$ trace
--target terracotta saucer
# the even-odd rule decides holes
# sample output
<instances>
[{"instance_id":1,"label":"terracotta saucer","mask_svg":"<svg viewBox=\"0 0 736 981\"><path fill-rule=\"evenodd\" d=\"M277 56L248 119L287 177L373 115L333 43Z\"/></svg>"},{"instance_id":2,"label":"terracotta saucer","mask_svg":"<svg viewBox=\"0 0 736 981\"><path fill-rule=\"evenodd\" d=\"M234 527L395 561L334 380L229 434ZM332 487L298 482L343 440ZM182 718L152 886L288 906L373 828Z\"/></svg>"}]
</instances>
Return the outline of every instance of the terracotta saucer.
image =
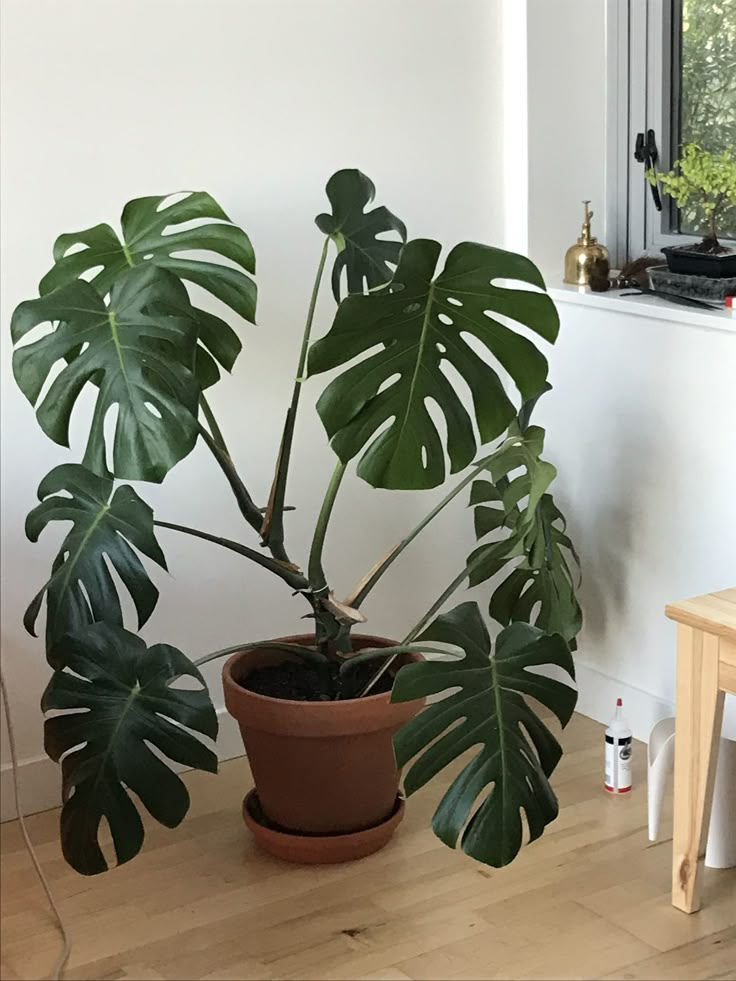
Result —
<instances>
[{"instance_id":1,"label":"terracotta saucer","mask_svg":"<svg viewBox=\"0 0 736 981\"><path fill-rule=\"evenodd\" d=\"M286 861L303 864L333 864L360 859L377 851L387 844L404 815L405 801L398 795L393 811L387 819L378 825L352 833L336 835L301 835L283 830L271 825L263 813L254 788L245 797L243 803L243 817L246 825L255 837L259 845L269 854Z\"/></svg>"}]
</instances>

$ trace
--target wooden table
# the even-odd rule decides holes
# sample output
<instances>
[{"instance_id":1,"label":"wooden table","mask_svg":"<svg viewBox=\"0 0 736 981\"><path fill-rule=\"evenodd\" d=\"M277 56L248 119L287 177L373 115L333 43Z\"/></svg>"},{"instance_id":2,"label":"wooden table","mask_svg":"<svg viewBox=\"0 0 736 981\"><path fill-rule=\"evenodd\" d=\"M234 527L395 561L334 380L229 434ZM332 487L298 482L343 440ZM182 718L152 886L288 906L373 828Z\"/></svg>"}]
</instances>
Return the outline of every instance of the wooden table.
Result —
<instances>
[{"instance_id":1,"label":"wooden table","mask_svg":"<svg viewBox=\"0 0 736 981\"><path fill-rule=\"evenodd\" d=\"M666 616L678 622L676 707L672 904L689 914L699 909L698 875L703 862L709 822L725 693L736 694L736 587L667 605Z\"/></svg>"}]
</instances>

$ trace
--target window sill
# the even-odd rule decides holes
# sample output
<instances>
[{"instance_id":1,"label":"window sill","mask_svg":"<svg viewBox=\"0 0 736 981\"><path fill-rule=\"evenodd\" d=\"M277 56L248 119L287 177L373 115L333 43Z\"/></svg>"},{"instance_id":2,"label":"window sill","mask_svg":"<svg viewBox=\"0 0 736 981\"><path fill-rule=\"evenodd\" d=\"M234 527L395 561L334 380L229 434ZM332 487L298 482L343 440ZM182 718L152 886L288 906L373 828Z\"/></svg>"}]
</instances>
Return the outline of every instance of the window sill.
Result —
<instances>
[{"instance_id":1,"label":"window sill","mask_svg":"<svg viewBox=\"0 0 736 981\"><path fill-rule=\"evenodd\" d=\"M703 328L727 331L736 334L736 315L725 308L721 311L700 310L670 303L655 297L647 296L621 296L618 290L605 293L594 293L587 287L580 287L564 284L548 286L548 292L555 302L596 308L610 312L661 320Z\"/></svg>"}]
</instances>

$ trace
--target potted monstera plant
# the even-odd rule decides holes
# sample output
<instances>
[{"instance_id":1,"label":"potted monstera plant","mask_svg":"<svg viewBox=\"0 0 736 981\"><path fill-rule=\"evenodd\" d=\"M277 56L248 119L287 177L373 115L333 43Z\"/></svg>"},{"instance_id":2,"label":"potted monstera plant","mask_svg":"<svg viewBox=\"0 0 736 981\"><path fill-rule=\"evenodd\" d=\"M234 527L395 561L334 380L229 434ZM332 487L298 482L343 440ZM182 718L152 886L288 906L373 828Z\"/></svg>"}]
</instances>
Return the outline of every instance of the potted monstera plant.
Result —
<instances>
[{"instance_id":1,"label":"potted monstera plant","mask_svg":"<svg viewBox=\"0 0 736 981\"><path fill-rule=\"evenodd\" d=\"M576 703L575 689L543 672L551 664L574 677L571 653L582 621L575 593L576 555L549 489L556 469L542 458L544 431L529 420L534 403L549 387L541 343L555 342L559 319L539 272L527 258L469 241L455 246L441 263L439 242L407 239L405 224L384 207L371 207L374 185L358 170L341 170L326 185L331 211L317 216L321 252L268 502L252 499L206 394L235 363L242 345L234 326L192 301L190 283L219 299L239 321L255 321L255 259L249 238L206 192L132 200L123 209L120 236L107 223L59 237L37 298L20 303L12 318L15 376L49 438L68 446L70 414L85 389L94 400L83 458L55 468L43 478L25 529L34 542L48 525L71 523L46 581L28 607L24 624L32 634L45 601L47 658L53 673L43 697L46 750L63 768L61 839L65 858L82 874L106 870L99 829L105 819L119 864L139 853L145 835L139 807L170 828L183 820L190 801L183 781L165 761L215 772L216 714L198 668L228 654L223 673L227 708L239 721L257 786L244 800L244 818L268 850L301 861L335 861L367 854L387 841L403 812L398 769L410 762L403 788L410 795L472 746L476 749L440 802L432 826L442 840L495 867L510 862L522 846L524 811L530 839L537 838L558 811L549 779L562 753L558 742L527 700L530 696L566 724ZM118 589L125 588L141 627L153 613L158 595L145 563L166 567L161 532L193 535L233 552L282 583L285 602L301 603L314 625L304 636L281 638L276 616L271 639L248 636L248 623L229 649L193 657L161 642L149 647L128 627ZM468 492L479 542L462 568L448 569L448 586L399 642L356 632L367 596L400 555L458 495ZM458 474L444 498L347 592L338 592L328 576L323 549L334 502L355 461L357 477L376 487L406 492L437 487ZM204 441L242 513L245 542L160 520L126 480L160 483L200 440ZM333 373L316 406L336 457L306 560L288 549L284 517L295 421L304 384L328 371ZM475 601L446 606L459 587L486 582L491 590L488 611L500 630L494 641ZM337 309L332 325L313 340L316 301L329 265ZM458 393L447 365L462 377L471 398ZM445 420L442 433L426 405L431 399ZM113 430L104 427L110 408L118 410ZM294 480L289 504L299 506Z\"/></svg>"}]
</instances>

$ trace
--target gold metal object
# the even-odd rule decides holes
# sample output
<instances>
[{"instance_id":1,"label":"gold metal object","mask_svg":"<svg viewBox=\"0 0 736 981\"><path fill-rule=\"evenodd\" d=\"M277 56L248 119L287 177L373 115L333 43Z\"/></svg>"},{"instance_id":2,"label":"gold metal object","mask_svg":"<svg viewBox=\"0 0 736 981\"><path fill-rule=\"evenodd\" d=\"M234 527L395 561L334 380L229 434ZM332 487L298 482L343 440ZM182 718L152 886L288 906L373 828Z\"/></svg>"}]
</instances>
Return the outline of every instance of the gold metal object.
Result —
<instances>
[{"instance_id":1,"label":"gold metal object","mask_svg":"<svg viewBox=\"0 0 736 981\"><path fill-rule=\"evenodd\" d=\"M606 247L598 243L597 239L591 236L591 221L594 213L589 209L590 200L583 201L585 209L585 215L581 234L576 243L568 249L565 257L564 282L579 286L590 285L591 279L602 278L607 278L609 273L609 254Z\"/></svg>"}]
</instances>

